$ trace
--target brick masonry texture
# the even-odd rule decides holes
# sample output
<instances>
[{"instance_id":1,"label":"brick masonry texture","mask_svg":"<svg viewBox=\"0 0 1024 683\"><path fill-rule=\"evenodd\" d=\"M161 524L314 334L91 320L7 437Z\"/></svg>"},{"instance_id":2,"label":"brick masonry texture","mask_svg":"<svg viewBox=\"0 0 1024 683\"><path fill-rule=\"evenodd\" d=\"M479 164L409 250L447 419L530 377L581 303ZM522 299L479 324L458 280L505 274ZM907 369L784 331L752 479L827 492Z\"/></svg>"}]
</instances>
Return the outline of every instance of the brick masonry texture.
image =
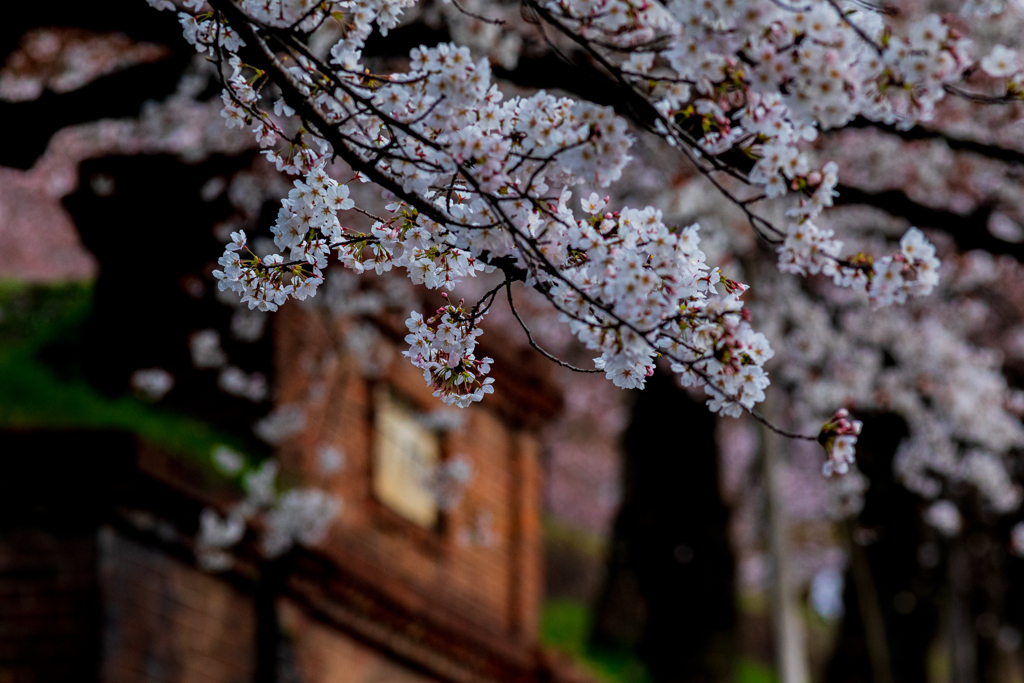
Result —
<instances>
[{"instance_id":1,"label":"brick masonry texture","mask_svg":"<svg viewBox=\"0 0 1024 683\"><path fill-rule=\"evenodd\" d=\"M339 343L338 320L288 305L274 324L276 405L300 404L306 414L305 428L279 449L284 486L312 485L342 496L345 508L318 549L299 549L282 561L285 574L268 595L260 575L267 569L248 547L238 569L220 577L199 570L191 561L191 531L203 504L224 503L234 497L197 469L153 446L116 434L93 434L89 451L99 453L88 476L70 468L44 485L40 470L23 473L42 489L22 492L21 499L38 498L44 488L57 503L48 516L28 516L0 530L0 683L98 680L108 683L239 683L255 681L269 657L281 682L400 683L494 681L531 683L559 678L537 646L537 623L543 583L541 525L542 469L536 430L541 418L516 412L534 390L523 383L511 397L498 394L464 412L464 426L443 435L443 458L464 457L474 472L460 503L432 529L421 528L392 512L373 496L374 391L383 385L425 414L440 407L419 373L399 355L383 377L364 378ZM57 453L83 436L6 434L9 445ZM329 475L320 470L318 452L327 445L345 452L345 468Z\"/></svg>"},{"instance_id":2,"label":"brick masonry texture","mask_svg":"<svg viewBox=\"0 0 1024 683\"><path fill-rule=\"evenodd\" d=\"M343 633L311 618L288 600L280 600L278 606L284 635L290 644L295 672L298 678L305 683L427 683L433 679L384 657L377 651Z\"/></svg>"},{"instance_id":3,"label":"brick masonry texture","mask_svg":"<svg viewBox=\"0 0 1024 683\"><path fill-rule=\"evenodd\" d=\"M99 603L96 587L96 546L94 533L75 531L55 532L43 529L22 528L0 532L0 683L59 681L77 680L84 672L96 671L98 631Z\"/></svg>"},{"instance_id":4,"label":"brick masonry texture","mask_svg":"<svg viewBox=\"0 0 1024 683\"><path fill-rule=\"evenodd\" d=\"M281 455L287 469L299 472L302 479L342 496L345 507L323 549L341 565L374 581L375 586L407 608L528 648L535 644L541 586L541 469L536 436L483 404L465 410L466 424L444 437L445 457L462 457L471 462L474 474L458 507L446 514L438 530L422 530L391 513L374 498L371 488L373 440L373 387L385 383L424 413L442 407L416 369L398 354L385 375L377 380L364 379L346 359L338 360L338 323L293 306L283 309L276 324L275 345L279 404L300 404L306 409L306 431L285 446ZM346 453L345 469L326 478L318 472L317 452L330 445ZM486 524L489 538L479 538L480 524Z\"/></svg>"},{"instance_id":5,"label":"brick masonry texture","mask_svg":"<svg viewBox=\"0 0 1024 683\"><path fill-rule=\"evenodd\" d=\"M99 530L99 583L104 609L101 680L106 683L247 683L253 679L256 618L252 598L237 591L227 582L205 573L158 550L135 542L108 527Z\"/></svg>"}]
</instances>

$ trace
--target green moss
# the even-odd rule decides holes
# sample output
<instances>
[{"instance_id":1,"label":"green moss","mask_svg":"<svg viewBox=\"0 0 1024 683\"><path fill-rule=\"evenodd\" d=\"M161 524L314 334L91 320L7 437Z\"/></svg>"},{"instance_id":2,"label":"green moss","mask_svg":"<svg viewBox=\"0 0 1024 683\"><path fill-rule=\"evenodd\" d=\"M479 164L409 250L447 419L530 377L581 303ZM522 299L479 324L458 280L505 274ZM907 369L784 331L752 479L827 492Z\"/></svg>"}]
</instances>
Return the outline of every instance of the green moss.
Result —
<instances>
[{"instance_id":1,"label":"green moss","mask_svg":"<svg viewBox=\"0 0 1024 683\"><path fill-rule=\"evenodd\" d=\"M777 683L778 679L773 669L766 665L748 657L740 657L736 664L734 679L738 683Z\"/></svg>"},{"instance_id":2,"label":"green moss","mask_svg":"<svg viewBox=\"0 0 1024 683\"><path fill-rule=\"evenodd\" d=\"M220 442L237 446L237 439L216 430L201 421L157 408L130 397L109 398L99 393L82 379L61 377L38 359L40 350L50 345L73 339L91 312L92 290L89 284L76 283L49 287L27 286L14 283L0 283L0 429L109 429L126 431L176 454L190 457L205 467L209 467L211 450Z\"/></svg>"},{"instance_id":3,"label":"green moss","mask_svg":"<svg viewBox=\"0 0 1024 683\"><path fill-rule=\"evenodd\" d=\"M632 651L610 651L592 647L588 643L592 617L589 607L581 602L569 599L547 600L543 606L540 631L542 644L568 654L597 679L606 683L648 683L650 678L644 666Z\"/></svg>"},{"instance_id":4,"label":"green moss","mask_svg":"<svg viewBox=\"0 0 1024 683\"><path fill-rule=\"evenodd\" d=\"M541 627L541 639L544 644L577 657L583 657L587 635L590 624L590 614L587 606L580 602L567 599L547 600L543 605Z\"/></svg>"},{"instance_id":5,"label":"green moss","mask_svg":"<svg viewBox=\"0 0 1024 683\"><path fill-rule=\"evenodd\" d=\"M47 344L67 335L80 326L91 312L92 289L89 283L73 283L51 286L35 286L9 282L0 282L0 349L22 348L34 352Z\"/></svg>"},{"instance_id":6,"label":"green moss","mask_svg":"<svg viewBox=\"0 0 1024 683\"><path fill-rule=\"evenodd\" d=\"M590 608L584 603L569 599L552 599L543 604L540 632L542 643L546 646L566 653L602 683L651 683L652 679L641 661L630 651L609 651L595 648L587 644L593 617ZM746 656L737 658L733 676L734 683L777 683L777 676L771 667Z\"/></svg>"}]
</instances>

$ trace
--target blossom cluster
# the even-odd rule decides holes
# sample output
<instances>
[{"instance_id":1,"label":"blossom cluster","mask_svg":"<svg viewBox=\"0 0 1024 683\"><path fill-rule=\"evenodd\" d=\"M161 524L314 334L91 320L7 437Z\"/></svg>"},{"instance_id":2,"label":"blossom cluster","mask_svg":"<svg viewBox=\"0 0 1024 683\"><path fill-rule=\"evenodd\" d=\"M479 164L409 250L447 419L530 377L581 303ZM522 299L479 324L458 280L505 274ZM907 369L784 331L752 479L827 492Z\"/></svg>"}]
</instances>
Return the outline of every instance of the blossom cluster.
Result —
<instances>
[{"instance_id":1,"label":"blossom cluster","mask_svg":"<svg viewBox=\"0 0 1024 683\"><path fill-rule=\"evenodd\" d=\"M607 108L542 94L501 102L501 94L490 83L487 62L473 64L466 49L445 45L412 51L413 71L399 82L383 85L373 94L380 113L365 117L380 129L380 119L411 120L443 145L425 143L426 136L397 133L400 148L414 147L416 161L393 157L380 165L400 180L402 190L426 197L436 212L432 217L400 200L389 205L390 217L376 222L369 233L344 232L336 213L352 208L345 186L333 182L320 162L288 194L273 230L277 247L290 253L243 259L240 255L248 249L244 232L234 233L215 276L252 306L271 311L289 298L316 294L327 252L336 247L340 262L360 273L371 267L378 273L403 266L414 283L451 290L465 276L493 270L484 260L512 256L538 281L550 284L555 301L577 286L568 284L583 272L602 273L605 284L589 292L586 305L597 304L587 315L608 318L619 332L598 343L576 319L573 330L592 338L588 344L604 352L598 364L618 386L640 386L653 368L653 358L671 346L677 367L693 367L686 381L708 381L712 407L733 414L762 400L767 377L761 367L771 351L742 318L738 284L725 283L730 295L718 300L721 275L704 267L694 227L682 233L680 248L655 209L624 209L608 226L593 218L578 223L567 203L573 195L566 187L584 181L604 186L616 180L629 159L627 125ZM480 399L491 381L477 382L481 367L463 367L464 349L456 349L445 335L459 323L450 312L441 325L440 352L422 319L410 318L411 357L445 401L459 405ZM462 170L467 179L442 191L432 190L450 170ZM590 259L604 259L609 248L628 265L580 267ZM232 78L242 102L252 102L235 64ZM661 325L679 316L679 305L687 299L686 322L672 321L667 332ZM596 241L585 235L594 228L611 233ZM366 142L392 144L379 134ZM643 334L629 326L648 326L655 325ZM459 341L476 340L478 328ZM583 208L597 202L595 193Z\"/></svg>"},{"instance_id":2,"label":"blossom cluster","mask_svg":"<svg viewBox=\"0 0 1024 683\"><path fill-rule=\"evenodd\" d=\"M654 371L655 358L663 354L685 385L704 384L712 411L735 416L764 399L764 389L770 384L762 364L774 355L764 336L752 330L739 297L747 287L724 278L717 268L711 269L700 246L699 225L671 231L662 221L661 212L653 208L604 211L604 201L594 194L580 203L589 217L576 221L562 204L558 210L574 225L563 248L571 264L565 270L565 279L554 285L552 301L586 347L602 354L594 361L618 387L639 388Z\"/></svg>"},{"instance_id":3,"label":"blossom cluster","mask_svg":"<svg viewBox=\"0 0 1024 683\"><path fill-rule=\"evenodd\" d=\"M960 533L963 523L961 513L954 502L947 500L940 500L931 504L924 513L924 518L927 523L946 537L955 537Z\"/></svg>"},{"instance_id":4,"label":"blossom cluster","mask_svg":"<svg viewBox=\"0 0 1024 683\"><path fill-rule=\"evenodd\" d=\"M175 381L174 376L162 368L137 369L130 377L129 381L133 390L143 398L150 401L159 401L174 388Z\"/></svg>"},{"instance_id":5,"label":"blossom cluster","mask_svg":"<svg viewBox=\"0 0 1024 683\"><path fill-rule=\"evenodd\" d=\"M178 17L183 30L184 38L201 53L215 54L217 48L222 48L233 52L244 45L235 30L224 22L212 21L207 17L203 15L196 16L187 12L179 12ZM186 8L193 11L197 11L205 4L204 0L183 0ZM156 5L157 9L175 9L174 5L167 0L155 0L161 4ZM152 5L154 0L148 0Z\"/></svg>"},{"instance_id":6,"label":"blossom cluster","mask_svg":"<svg viewBox=\"0 0 1024 683\"><path fill-rule=\"evenodd\" d=\"M296 543L305 546L313 546L322 541L332 521L341 511L341 498L316 488L292 489L278 494L276 482L279 464L273 460L264 461L258 468L246 470L244 456L224 446L216 448L212 456L215 466L225 475L241 478L241 483L246 495L244 499L230 506L224 515L212 508L206 508L201 512L196 540L196 553L201 565L209 571L225 571L233 565L233 559L228 550L243 540L248 525L259 518L260 550L266 557L275 558L285 553Z\"/></svg>"},{"instance_id":7,"label":"blossom cluster","mask_svg":"<svg viewBox=\"0 0 1024 683\"><path fill-rule=\"evenodd\" d=\"M855 462L855 446L863 425L861 421L850 418L848 409L840 408L831 419L822 426L817 439L825 448L828 458L822 467L822 472L826 477L830 477L834 474L846 474Z\"/></svg>"},{"instance_id":8,"label":"blossom cluster","mask_svg":"<svg viewBox=\"0 0 1024 683\"><path fill-rule=\"evenodd\" d=\"M752 223L767 238L780 241L779 264L785 272L812 273L824 271L840 285L863 289L874 282L873 301L880 305L902 300L908 292L921 295L931 291L929 263L924 264L925 273L908 286L908 271L917 271L916 264L905 264L898 258L842 257L842 242L835 239L831 230L814 223L821 211L832 204L837 178L834 162L815 169L804 148L820 131L845 125L857 117L908 127L932 118L935 104L979 65L970 58L970 43L936 14L908 18L901 27L884 23L883 15L860 6L820 0L794 7L768 0L733 3L652 3L621 0L590 2L547 0L540 4L567 30L591 41L592 49L615 66L639 95L646 96L661 116L657 127L671 144L691 147L694 154L713 160L702 168L709 173L727 170L739 154L753 163L732 168L770 199L795 191L801 199L787 214L797 220L778 228L757 216ZM983 72L1007 79L1008 97L1021 95L1019 61L1013 51L998 45L980 63Z\"/></svg>"},{"instance_id":9,"label":"blossom cluster","mask_svg":"<svg viewBox=\"0 0 1024 683\"><path fill-rule=\"evenodd\" d=\"M230 395L245 398L255 403L266 400L269 390L267 380L264 374L260 372L248 373L236 366L229 364L227 355L222 346L219 332L213 329L205 329L193 333L189 339L189 350L194 368L199 370L214 369L218 370L217 385L221 390Z\"/></svg>"},{"instance_id":10,"label":"blossom cluster","mask_svg":"<svg viewBox=\"0 0 1024 683\"><path fill-rule=\"evenodd\" d=\"M839 258L843 243L835 239L832 229L818 227L811 220L792 225L783 245L779 247L780 271L804 274L823 274L832 277L835 284L850 287L856 291L867 292L873 305L882 306L905 302L908 295L929 296L938 283L940 262L935 255L935 248L918 228L910 228L901 239L899 251L877 259L861 254L845 261Z\"/></svg>"},{"instance_id":11,"label":"blossom cluster","mask_svg":"<svg viewBox=\"0 0 1024 683\"><path fill-rule=\"evenodd\" d=\"M487 357L478 360L474 354L478 336L483 333L461 303L457 306L450 304L438 309L432 317L424 319L422 315L414 311L406 322L410 334L405 337L411 348L403 353L417 367L423 370L425 381L435 388L434 395L442 399L446 404L464 407L481 400L485 394L493 393L493 378L486 377L494 360Z\"/></svg>"},{"instance_id":12,"label":"blossom cluster","mask_svg":"<svg viewBox=\"0 0 1024 683\"><path fill-rule=\"evenodd\" d=\"M935 104L946 95L945 86L960 81L972 65L968 41L935 14L911 18L897 34L881 14L859 5L818 0L796 6L765 0L749 0L737 3L652 3L635 0L547 0L537 3L572 33L609 48L602 52L640 92L646 92L662 117L662 131L680 144L689 144L713 157L735 148L758 160L748 178L772 197L814 184L808 159L797 144L816 138L817 130L841 127L857 116L906 126L932 117Z\"/></svg>"},{"instance_id":13,"label":"blossom cluster","mask_svg":"<svg viewBox=\"0 0 1024 683\"><path fill-rule=\"evenodd\" d=\"M215 276L253 309L274 310L288 299L315 296L332 250L342 264L357 272L405 269L413 283L452 291L463 279L497 269L542 291L585 345L600 354L595 362L619 387L641 387L661 355L686 384L704 383L712 410L734 416L763 400L768 378L762 364L773 355L765 337L753 331L740 297L746 287L723 277L697 246L697 228L667 227L655 207L612 209L594 193L582 200L583 218L573 209L573 187L604 188L621 178L633 141L626 121L608 107L543 92L506 98L492 81L489 62L452 43L414 48L405 72L376 74L363 65L362 49L375 24L382 35L395 26L408 1L325 2L269 0L241 4L252 23L234 26L269 57L258 65L244 64L236 53L241 40L212 1L213 12L181 17L188 39L218 64L224 81L224 117L230 126L251 127L266 156L285 172L302 175L284 201L272 231L279 252L257 257L242 231L234 232ZM779 245L779 266L786 272L830 275L837 284L865 291L877 306L932 292L939 264L933 248L915 228L905 235L899 252L879 258L841 255L843 244L817 218L832 203L838 179L834 163L813 168L805 146L823 129L844 125L857 116L901 125L927 119L939 98L972 66L964 39L934 15L911 21L895 34L877 13L822 0L797 9L766 0L739 3L660 4L628 0L531 2L540 17L579 40L653 107L655 130L715 172L726 169L770 198L796 191L801 199L788 212L793 222L781 231L744 208L756 229ZM458 306L428 321L411 317L411 358L442 399L465 406L491 387L480 367L466 365L479 330ZM335 156L344 160L360 180L381 185L391 203L366 233L344 227L343 212L355 209L346 184L333 179ZM339 8L351 24L325 58L287 42L265 43L262 25L286 27L300 35ZM989 70L1006 71L1014 61L1002 53L985 62ZM450 341L447 324L463 336Z\"/></svg>"},{"instance_id":14,"label":"blossom cluster","mask_svg":"<svg viewBox=\"0 0 1024 683\"><path fill-rule=\"evenodd\" d=\"M894 475L907 489L931 501L958 487L977 491L984 507L1003 515L1018 509L1023 498L1019 485L1013 482L1008 455L1024 446L1024 429L1020 422L1020 406L1001 371L1001 355L972 343L967 336L982 327L978 306L948 298L977 276L969 273L977 255L958 258L964 273L952 278L939 290L942 297L910 315L890 309L868 311L848 301L821 301L783 281L760 292L767 300L757 310L766 317L775 343L786 351L780 369L782 382L791 387L795 411L808 418L820 413L822 406L845 404L857 411L892 412L906 421L910 434L899 446L893 462ZM841 462L853 467L852 450L839 442L838 433L825 472L838 473ZM1007 289L1002 279L993 274L991 298Z\"/></svg>"},{"instance_id":15,"label":"blossom cluster","mask_svg":"<svg viewBox=\"0 0 1024 683\"><path fill-rule=\"evenodd\" d=\"M313 168L303 181L297 180L287 198L283 200L275 223L271 229L276 247L289 253L287 263L281 253L269 255L262 259L249 250L244 230L231 234L232 240L219 262L223 269L214 272L221 290L230 289L238 293L249 308L272 311L289 298L301 300L314 296L323 279L323 273L330 250L344 244L342 227L336 213L354 207L347 185L339 184L329 176L321 164ZM248 251L252 258L242 259L243 251Z\"/></svg>"}]
</instances>

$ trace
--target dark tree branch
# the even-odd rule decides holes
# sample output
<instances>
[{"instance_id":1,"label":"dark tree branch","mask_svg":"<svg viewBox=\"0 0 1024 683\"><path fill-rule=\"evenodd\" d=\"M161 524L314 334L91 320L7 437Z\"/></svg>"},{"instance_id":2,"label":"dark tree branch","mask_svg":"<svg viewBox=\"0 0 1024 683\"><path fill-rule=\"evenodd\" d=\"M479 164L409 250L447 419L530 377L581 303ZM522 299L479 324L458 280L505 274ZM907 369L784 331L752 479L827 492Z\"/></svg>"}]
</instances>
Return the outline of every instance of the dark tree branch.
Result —
<instances>
[{"instance_id":1,"label":"dark tree branch","mask_svg":"<svg viewBox=\"0 0 1024 683\"><path fill-rule=\"evenodd\" d=\"M916 226L940 230L950 235L961 250L966 251L980 249L996 254L1006 254L1024 263L1024 245L1005 241L993 236L988 230L988 221L994 209L993 205L982 205L969 214L961 215L950 211L929 207L914 201L901 191L894 190L872 193L854 187L840 186L836 205L865 205L878 208L894 216L905 218Z\"/></svg>"},{"instance_id":2,"label":"dark tree branch","mask_svg":"<svg viewBox=\"0 0 1024 683\"><path fill-rule=\"evenodd\" d=\"M899 137L907 141L930 140L940 140L946 143L952 150L972 153L996 160L1003 161L1024 166L1024 152L1020 151L967 139L955 137L943 132L919 125L907 130L901 130L895 126L869 120L862 117L858 117L848 124L847 128L874 128Z\"/></svg>"},{"instance_id":3,"label":"dark tree branch","mask_svg":"<svg viewBox=\"0 0 1024 683\"><path fill-rule=\"evenodd\" d=\"M293 108L307 126L331 145L335 155L347 162L353 170L360 172L427 217L444 226L471 228L446 215L427 199L404 190L401 184L377 166L385 158L379 154L369 161L360 156L349 146L354 142L341 133L307 98L302 85L289 73L264 37L274 40L287 52L294 52L310 62L320 80L320 87L329 85L352 99L356 109L379 119L383 125L399 130L419 143L438 150L444 149L409 125L382 112L354 86L338 78L289 33L276 30L253 21L230 0L210 0L210 4L223 15L246 44L241 56L265 72L279 87L286 103ZM613 327L634 332L654 351L690 368L692 372L706 382L712 391L731 401L739 401L712 382L706 372L694 366L703 359L685 360L659 349L648 335L658 330L642 330L616 313L610 304L595 299L564 274L550 261L536 241L515 224L503 207L499 197L483 191L478 181L464 164L456 164L456 168L470 188L486 201L523 256L531 273L544 273L564 284L592 308L592 312L598 319L593 324L601 325L601 319L612 321ZM647 100L631 89L620 73L581 38L575 36L567 27L559 25L559 29L584 47L649 111L664 125L668 124ZM748 409L754 417L779 434L813 441L817 437L790 433L771 424L763 417ZM715 169L730 173L736 172L712 158L705 157ZM710 172L698 164L698 169L710 178ZM525 197L538 207L539 202L534 198ZM687 133L676 129L676 138ZM554 305L553 296L542 291ZM519 272L507 280L519 279ZM543 12L533 2L534 11ZM731 200L738 201L722 189ZM554 358L538 348L547 357Z\"/></svg>"},{"instance_id":4,"label":"dark tree branch","mask_svg":"<svg viewBox=\"0 0 1024 683\"><path fill-rule=\"evenodd\" d=\"M509 306L513 314L526 335L529 343L532 347L546 358L561 366L576 372L585 373L599 373L603 370L595 369L587 369L579 368L560 359L540 347L534 339L530 330L521 317L514 305L511 290L511 283L507 281L503 284L506 287Z\"/></svg>"}]
</instances>

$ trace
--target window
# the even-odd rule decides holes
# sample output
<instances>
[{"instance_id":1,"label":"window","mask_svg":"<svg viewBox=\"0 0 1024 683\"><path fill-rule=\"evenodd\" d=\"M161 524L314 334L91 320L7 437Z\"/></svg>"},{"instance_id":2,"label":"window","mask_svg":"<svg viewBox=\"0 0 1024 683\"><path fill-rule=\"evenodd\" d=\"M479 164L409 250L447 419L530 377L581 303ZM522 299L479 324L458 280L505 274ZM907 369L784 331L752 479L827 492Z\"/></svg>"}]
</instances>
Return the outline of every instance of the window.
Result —
<instances>
[{"instance_id":1,"label":"window","mask_svg":"<svg viewBox=\"0 0 1024 683\"><path fill-rule=\"evenodd\" d=\"M388 388L380 387L375 396L375 431L373 461L373 493L381 503L402 517L424 528L431 529L436 528L439 513L437 499L430 482L441 460L441 445L439 435L426 427L417 419L417 411L399 400Z\"/></svg>"}]
</instances>

